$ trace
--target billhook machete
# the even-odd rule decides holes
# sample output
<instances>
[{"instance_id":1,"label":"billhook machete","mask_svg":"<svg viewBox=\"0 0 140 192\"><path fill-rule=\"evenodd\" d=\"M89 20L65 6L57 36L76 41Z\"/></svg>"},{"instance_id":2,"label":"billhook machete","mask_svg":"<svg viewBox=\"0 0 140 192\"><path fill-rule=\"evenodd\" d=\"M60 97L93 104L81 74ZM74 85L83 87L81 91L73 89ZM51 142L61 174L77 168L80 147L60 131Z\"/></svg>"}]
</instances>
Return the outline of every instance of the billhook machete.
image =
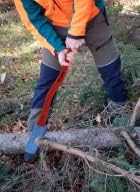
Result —
<instances>
[{"instance_id":1,"label":"billhook machete","mask_svg":"<svg viewBox=\"0 0 140 192\"><path fill-rule=\"evenodd\" d=\"M54 82L47 94L45 100L40 114L38 119L37 124L38 126L42 127L46 125L46 122L48 118L49 112L53 98L61 84L63 83L63 81L65 78L68 71L68 66L63 66L62 64L61 69L61 70L57 78ZM72 51L69 48L68 53Z\"/></svg>"}]
</instances>

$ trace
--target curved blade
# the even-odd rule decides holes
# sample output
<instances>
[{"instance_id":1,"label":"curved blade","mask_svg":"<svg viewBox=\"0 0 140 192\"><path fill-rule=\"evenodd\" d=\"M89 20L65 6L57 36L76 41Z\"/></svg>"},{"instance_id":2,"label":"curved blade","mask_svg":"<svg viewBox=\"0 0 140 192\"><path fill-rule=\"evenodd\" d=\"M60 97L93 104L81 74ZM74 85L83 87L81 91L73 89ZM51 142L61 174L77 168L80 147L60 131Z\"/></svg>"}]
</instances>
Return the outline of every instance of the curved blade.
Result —
<instances>
[{"instance_id":1,"label":"curved blade","mask_svg":"<svg viewBox=\"0 0 140 192\"><path fill-rule=\"evenodd\" d=\"M65 79L68 69L68 67L67 66L63 66L62 65L61 70L57 78L50 89L45 99L41 112L38 119L37 124L38 126L42 127L46 125L46 122L48 118L50 108L52 101L52 100L58 89L63 82L64 78Z\"/></svg>"}]
</instances>

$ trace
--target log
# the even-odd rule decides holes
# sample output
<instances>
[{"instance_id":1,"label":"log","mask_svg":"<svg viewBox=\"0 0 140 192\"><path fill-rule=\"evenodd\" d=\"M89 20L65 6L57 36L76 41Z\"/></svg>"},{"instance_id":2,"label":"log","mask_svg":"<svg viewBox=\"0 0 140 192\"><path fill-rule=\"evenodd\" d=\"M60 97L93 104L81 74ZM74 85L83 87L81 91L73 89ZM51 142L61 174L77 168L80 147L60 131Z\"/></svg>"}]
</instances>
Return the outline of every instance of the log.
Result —
<instances>
[{"instance_id":1,"label":"log","mask_svg":"<svg viewBox=\"0 0 140 192\"><path fill-rule=\"evenodd\" d=\"M45 138L49 139L49 140L57 142L61 144L78 145L90 145L91 147L103 149L114 148L119 147L123 144L119 134L115 134L116 130L104 128L103 129L99 128L95 128L91 129L85 129L69 130L57 131L49 132L49 130L45 136ZM26 144L29 138L29 133L25 132L27 133L20 133L0 134L0 153L3 154L19 154L23 153L25 144ZM139 137L140 138L140 134L138 131ZM140 139L139 140L140 143Z\"/></svg>"}]
</instances>

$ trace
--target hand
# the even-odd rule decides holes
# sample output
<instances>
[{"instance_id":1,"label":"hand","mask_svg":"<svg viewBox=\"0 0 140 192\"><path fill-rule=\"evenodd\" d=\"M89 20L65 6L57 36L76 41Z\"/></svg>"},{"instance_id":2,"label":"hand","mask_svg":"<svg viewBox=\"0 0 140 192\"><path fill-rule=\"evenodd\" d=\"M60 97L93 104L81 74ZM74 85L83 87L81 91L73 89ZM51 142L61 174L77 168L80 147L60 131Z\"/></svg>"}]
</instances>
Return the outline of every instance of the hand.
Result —
<instances>
[{"instance_id":1,"label":"hand","mask_svg":"<svg viewBox=\"0 0 140 192\"><path fill-rule=\"evenodd\" d=\"M62 51L58 53L58 58L60 65L67 66L70 68L72 68L72 66L74 62L75 56L77 52L77 50L70 51L67 49L66 49L62 50Z\"/></svg>"},{"instance_id":2,"label":"hand","mask_svg":"<svg viewBox=\"0 0 140 192\"><path fill-rule=\"evenodd\" d=\"M72 51L76 49L77 50L82 47L85 43L85 42L84 38L78 39L74 39L67 37L65 43L66 43L66 47L71 49Z\"/></svg>"}]
</instances>

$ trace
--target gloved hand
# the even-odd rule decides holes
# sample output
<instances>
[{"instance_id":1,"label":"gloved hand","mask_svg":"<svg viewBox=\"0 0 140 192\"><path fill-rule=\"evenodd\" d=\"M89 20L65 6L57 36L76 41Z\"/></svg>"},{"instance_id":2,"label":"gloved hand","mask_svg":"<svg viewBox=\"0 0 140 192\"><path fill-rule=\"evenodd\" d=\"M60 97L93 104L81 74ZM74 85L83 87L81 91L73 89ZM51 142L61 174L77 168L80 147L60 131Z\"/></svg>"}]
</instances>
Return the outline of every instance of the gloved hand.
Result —
<instances>
[{"instance_id":1,"label":"gloved hand","mask_svg":"<svg viewBox=\"0 0 140 192\"><path fill-rule=\"evenodd\" d=\"M84 38L79 39L75 39L68 37L67 36L65 43L67 48L70 48L73 52L73 50L77 50L82 47L85 43L85 42Z\"/></svg>"},{"instance_id":2,"label":"gloved hand","mask_svg":"<svg viewBox=\"0 0 140 192\"><path fill-rule=\"evenodd\" d=\"M67 66L70 68L72 68L72 64L73 66L74 61L77 51L76 49L72 51L67 50L69 49L65 49L60 52L58 52L58 58L60 65Z\"/></svg>"}]
</instances>

